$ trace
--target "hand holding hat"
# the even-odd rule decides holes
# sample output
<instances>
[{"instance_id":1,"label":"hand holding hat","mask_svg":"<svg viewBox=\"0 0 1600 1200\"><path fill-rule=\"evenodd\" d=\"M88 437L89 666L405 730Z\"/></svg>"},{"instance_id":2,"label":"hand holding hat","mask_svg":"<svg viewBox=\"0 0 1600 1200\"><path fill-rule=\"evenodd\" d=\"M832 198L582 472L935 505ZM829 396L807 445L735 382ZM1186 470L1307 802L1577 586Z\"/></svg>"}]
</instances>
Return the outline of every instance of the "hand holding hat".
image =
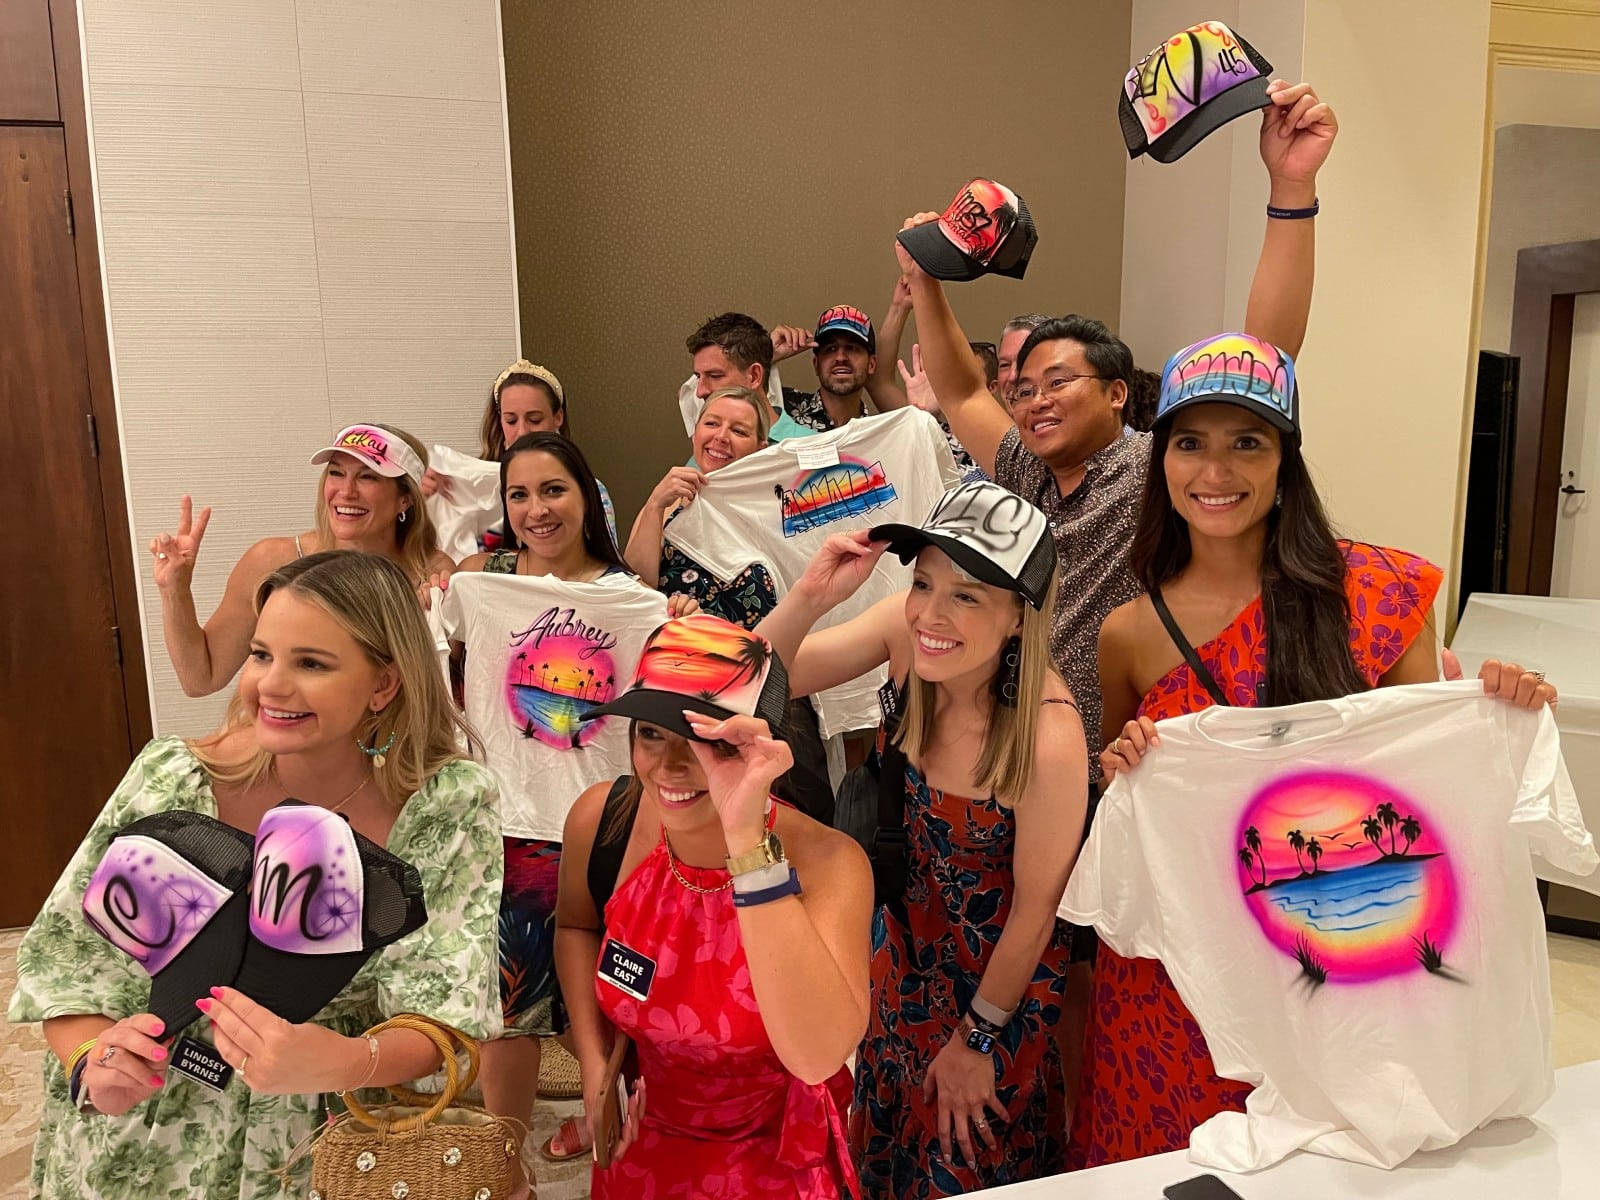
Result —
<instances>
[{"instance_id":1,"label":"hand holding hat","mask_svg":"<svg viewBox=\"0 0 1600 1200\"><path fill-rule=\"evenodd\" d=\"M816 552L791 591L799 593L823 611L828 611L845 601L862 586L875 568L886 547L882 542L874 543L866 531L832 534Z\"/></svg>"},{"instance_id":2,"label":"hand holding hat","mask_svg":"<svg viewBox=\"0 0 1600 1200\"><path fill-rule=\"evenodd\" d=\"M1260 154L1274 185L1301 186L1312 190L1310 196L1274 197L1274 201L1287 200L1294 206L1314 200L1314 185L1318 172L1327 158L1338 132L1337 118L1329 105L1319 99L1310 83L1291 84L1275 78L1268 86L1266 93L1272 105L1264 109L1260 134Z\"/></svg>"},{"instance_id":3,"label":"hand holding hat","mask_svg":"<svg viewBox=\"0 0 1600 1200\"><path fill-rule=\"evenodd\" d=\"M767 723L751 716L733 716L721 720L687 709L683 714L697 737L689 745L706 776L708 792L721 823L730 853L739 854L755 846L764 837L768 798L775 780L794 765L793 753L787 744L773 737Z\"/></svg>"},{"instance_id":4,"label":"hand holding hat","mask_svg":"<svg viewBox=\"0 0 1600 1200\"><path fill-rule=\"evenodd\" d=\"M211 997L195 1002L210 1019L217 1050L253 1092L268 1094L328 1093L348 1090L369 1066L371 1058L366 1038L349 1038L323 1026L311 1023L292 1024L233 988L212 988Z\"/></svg>"},{"instance_id":5,"label":"hand holding hat","mask_svg":"<svg viewBox=\"0 0 1600 1200\"><path fill-rule=\"evenodd\" d=\"M80 1087L88 1096L96 1112L109 1116L121 1116L162 1088L168 1063L168 1051L155 1040L165 1032L163 1021L149 1013L139 1013L120 1020L101 1031L85 1059Z\"/></svg>"}]
</instances>

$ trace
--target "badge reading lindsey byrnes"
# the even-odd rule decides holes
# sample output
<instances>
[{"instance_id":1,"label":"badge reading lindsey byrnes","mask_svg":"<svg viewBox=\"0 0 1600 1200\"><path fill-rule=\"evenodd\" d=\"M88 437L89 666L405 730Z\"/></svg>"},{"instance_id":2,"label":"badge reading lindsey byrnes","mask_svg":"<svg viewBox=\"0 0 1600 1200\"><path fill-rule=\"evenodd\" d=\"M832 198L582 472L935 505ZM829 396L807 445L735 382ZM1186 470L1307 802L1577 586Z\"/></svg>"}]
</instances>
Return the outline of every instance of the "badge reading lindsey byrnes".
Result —
<instances>
[{"instance_id":1,"label":"badge reading lindsey byrnes","mask_svg":"<svg viewBox=\"0 0 1600 1200\"><path fill-rule=\"evenodd\" d=\"M234 1070L220 1055L215 1048L186 1035L175 1045L170 1062L172 1069L219 1093L228 1085Z\"/></svg>"},{"instance_id":2,"label":"badge reading lindsey byrnes","mask_svg":"<svg viewBox=\"0 0 1600 1200\"><path fill-rule=\"evenodd\" d=\"M598 966L598 977L639 1001L646 1001L656 970L655 961L631 949L614 939L608 938L604 943Z\"/></svg>"}]
</instances>

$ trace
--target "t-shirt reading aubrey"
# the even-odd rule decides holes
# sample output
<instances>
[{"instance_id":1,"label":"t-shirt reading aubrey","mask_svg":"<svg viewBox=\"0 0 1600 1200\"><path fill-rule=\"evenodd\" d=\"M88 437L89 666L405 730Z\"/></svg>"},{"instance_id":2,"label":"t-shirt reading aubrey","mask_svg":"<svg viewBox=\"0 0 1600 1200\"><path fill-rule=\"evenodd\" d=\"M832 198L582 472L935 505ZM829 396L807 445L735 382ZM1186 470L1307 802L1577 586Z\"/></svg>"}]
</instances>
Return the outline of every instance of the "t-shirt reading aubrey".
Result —
<instances>
[{"instance_id":1,"label":"t-shirt reading aubrey","mask_svg":"<svg viewBox=\"0 0 1600 1200\"><path fill-rule=\"evenodd\" d=\"M1243 1113L1223 1112L1193 1132L1189 1155L1203 1165L1239 1172L1262 1168L1299 1149L1389 1168L1419 1150L1448 1146L1489 1120L1532 1113L1551 1093L1551 1000L1545 939L1530 855L1583 875L1597 860L1562 760L1554 718L1486 697L1477 681L1378 689L1349 698L1274 709L1215 708L1161 723L1161 745L1107 791L1059 911L1064 919L1093 926L1118 954L1160 959L1204 1032L1219 1075L1255 1085Z\"/></svg>"},{"instance_id":2,"label":"t-shirt reading aubrey","mask_svg":"<svg viewBox=\"0 0 1600 1200\"><path fill-rule=\"evenodd\" d=\"M783 594L794 584L826 537L896 520L919 525L942 493L960 478L938 423L926 413L909 408L877 416L858 418L837 430L775 444L713 473L694 499L665 529L666 540L727 581L756 561L765 565ZM876 726L882 720L877 694L887 675L880 669L813 697L823 737ZM910 585L910 569L886 554L861 589L820 623L823 628L847 620L886 596Z\"/></svg>"},{"instance_id":3,"label":"t-shirt reading aubrey","mask_svg":"<svg viewBox=\"0 0 1600 1200\"><path fill-rule=\"evenodd\" d=\"M573 583L547 578L462 572L452 577L447 591L435 595L445 633L466 646L465 712L482 739L485 759L502 783L502 825L505 836L561 841L567 811L586 787L630 771L626 720L610 717L582 724L578 719L585 710L608 701L632 679L644 638L666 620L665 597L622 574L591 583Z\"/></svg>"}]
</instances>

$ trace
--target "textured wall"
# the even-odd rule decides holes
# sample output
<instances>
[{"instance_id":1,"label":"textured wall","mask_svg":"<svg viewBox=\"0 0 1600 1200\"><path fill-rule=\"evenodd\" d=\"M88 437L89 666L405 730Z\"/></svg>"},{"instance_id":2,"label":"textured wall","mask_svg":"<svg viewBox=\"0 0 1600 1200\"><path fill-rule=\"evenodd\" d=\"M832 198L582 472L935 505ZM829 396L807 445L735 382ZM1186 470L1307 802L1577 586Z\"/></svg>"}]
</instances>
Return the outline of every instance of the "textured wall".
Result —
<instances>
[{"instance_id":1,"label":"textured wall","mask_svg":"<svg viewBox=\"0 0 1600 1200\"><path fill-rule=\"evenodd\" d=\"M319 470L305 461L340 426L362 418L398 424L425 439L472 448L486 385L517 350L513 272L496 0L438 4L428 0L81 0L86 73L112 352L158 732L202 733L215 723L229 693L192 701L181 694L164 651L159 604L143 548L152 536L173 526L181 493L215 509L194 579L198 609L208 615L241 552L258 538L309 529Z\"/></svg>"},{"instance_id":2,"label":"textured wall","mask_svg":"<svg viewBox=\"0 0 1600 1200\"><path fill-rule=\"evenodd\" d=\"M947 2L778 6L683 0L670 6L507 4L503 17L524 350L560 374L572 398L574 433L615 495L625 525L666 466L683 459L687 443L673 397L690 364L682 340L707 314L738 308L767 323L811 324L828 303L853 302L881 315L895 279L892 236L911 211L942 208L969 177L990 174L1021 193L1036 218L1041 238L1026 280L980 280L952 292L971 336L992 340L1007 317L1024 310L1081 311L1117 320L1125 156L1115 116L1117 89L1128 64L1129 0L1010 1L983 6ZM808 356L782 372L789 384L814 387Z\"/></svg>"}]
</instances>

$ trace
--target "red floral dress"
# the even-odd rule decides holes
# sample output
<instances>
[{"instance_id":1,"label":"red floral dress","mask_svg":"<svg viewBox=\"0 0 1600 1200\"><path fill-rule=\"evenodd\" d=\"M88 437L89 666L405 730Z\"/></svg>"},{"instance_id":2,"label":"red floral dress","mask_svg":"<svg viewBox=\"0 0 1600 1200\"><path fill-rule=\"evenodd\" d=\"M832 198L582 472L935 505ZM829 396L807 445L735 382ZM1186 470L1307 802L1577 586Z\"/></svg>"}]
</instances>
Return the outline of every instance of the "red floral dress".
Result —
<instances>
[{"instance_id":1,"label":"red floral dress","mask_svg":"<svg viewBox=\"0 0 1600 1200\"><path fill-rule=\"evenodd\" d=\"M1095 966L1081 1097L1073 1118L1069 1162L1072 1168L1091 1167L1185 1148L1194 1129L1220 1111L1242 1111L1253 1086L1217 1077L1203 1034L1158 960L1121 958L1102 943ZM1409 553L1357 543L1344 546L1347 563L1346 585L1351 609L1350 645L1359 672L1374 685L1421 633L1443 577L1438 567ZM1196 650L1233 706L1254 708L1267 663L1263 611L1258 597L1214 640ZM1202 710L1214 702L1186 663L1159 679L1143 700L1138 713L1158 721Z\"/></svg>"},{"instance_id":2,"label":"red floral dress","mask_svg":"<svg viewBox=\"0 0 1600 1200\"><path fill-rule=\"evenodd\" d=\"M788 1073L771 1046L757 1006L726 871L676 864L678 873L703 892L693 891L675 878L664 840L617 889L605 907L605 940L596 988L603 1013L635 1042L647 1094L641 1136L611 1168L593 1170L591 1195L598 1200L747 1200L779 1196L821 1200L858 1195L856 1173L846 1150L844 1119L852 1087L845 1067L823 1085L807 1085ZM653 964L653 975L641 1001L607 980L603 970L612 941Z\"/></svg>"}]
</instances>

